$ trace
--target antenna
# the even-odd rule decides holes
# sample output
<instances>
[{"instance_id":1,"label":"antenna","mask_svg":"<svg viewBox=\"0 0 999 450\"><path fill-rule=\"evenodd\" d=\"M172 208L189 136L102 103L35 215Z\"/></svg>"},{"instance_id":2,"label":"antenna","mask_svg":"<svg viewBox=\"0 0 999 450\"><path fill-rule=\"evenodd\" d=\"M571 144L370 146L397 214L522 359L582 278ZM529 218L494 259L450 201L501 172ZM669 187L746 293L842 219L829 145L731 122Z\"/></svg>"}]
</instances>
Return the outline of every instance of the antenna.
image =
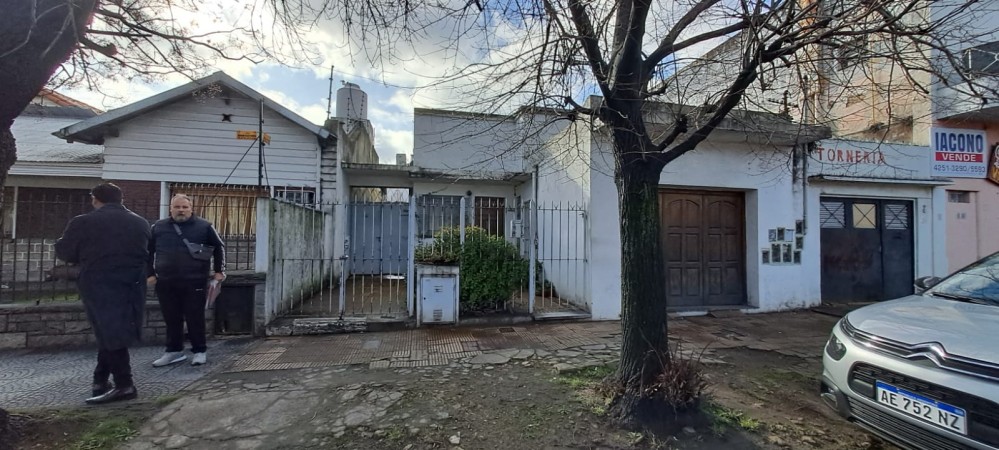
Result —
<instances>
[{"instance_id":1,"label":"antenna","mask_svg":"<svg viewBox=\"0 0 999 450\"><path fill-rule=\"evenodd\" d=\"M327 120L331 117L330 112L331 114L331 107L333 92L333 77L335 65L331 65L330 68L329 86L328 93Z\"/></svg>"}]
</instances>

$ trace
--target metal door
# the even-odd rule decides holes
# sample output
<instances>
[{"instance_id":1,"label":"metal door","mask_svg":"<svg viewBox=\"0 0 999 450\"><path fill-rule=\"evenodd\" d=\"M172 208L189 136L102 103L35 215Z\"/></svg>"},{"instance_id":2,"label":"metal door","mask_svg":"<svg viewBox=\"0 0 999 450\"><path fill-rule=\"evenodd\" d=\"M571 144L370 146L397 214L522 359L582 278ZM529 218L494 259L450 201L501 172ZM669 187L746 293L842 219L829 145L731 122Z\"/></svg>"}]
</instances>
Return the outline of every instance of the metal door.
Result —
<instances>
[{"instance_id":1,"label":"metal door","mask_svg":"<svg viewBox=\"0 0 999 450\"><path fill-rule=\"evenodd\" d=\"M821 280L823 301L836 303L851 302L879 301L911 294L913 277L912 203L908 201L873 199L823 197L820 202Z\"/></svg>"},{"instance_id":2,"label":"metal door","mask_svg":"<svg viewBox=\"0 0 999 450\"><path fill-rule=\"evenodd\" d=\"M348 249L350 275L405 275L408 265L408 242L409 236L408 203L389 203L366 202L348 204L350 229Z\"/></svg>"}]
</instances>

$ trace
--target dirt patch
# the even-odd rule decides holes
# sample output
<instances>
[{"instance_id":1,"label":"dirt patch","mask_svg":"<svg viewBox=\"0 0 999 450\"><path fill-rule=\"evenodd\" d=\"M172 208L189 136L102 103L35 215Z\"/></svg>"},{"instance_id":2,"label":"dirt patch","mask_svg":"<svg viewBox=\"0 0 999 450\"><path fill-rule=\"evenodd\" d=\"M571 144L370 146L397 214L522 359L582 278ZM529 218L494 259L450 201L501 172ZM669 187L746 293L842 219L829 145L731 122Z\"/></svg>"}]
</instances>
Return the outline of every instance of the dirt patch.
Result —
<instances>
[{"instance_id":1,"label":"dirt patch","mask_svg":"<svg viewBox=\"0 0 999 450\"><path fill-rule=\"evenodd\" d=\"M9 434L0 436L0 449L77 449L81 450L102 449L110 449L134 435L140 424L149 418L158 408L158 402L138 402L125 404L105 406L98 408L69 408L10 412Z\"/></svg>"},{"instance_id":2,"label":"dirt patch","mask_svg":"<svg viewBox=\"0 0 999 450\"><path fill-rule=\"evenodd\" d=\"M818 386L822 368L820 358L801 358L768 351L735 348L715 350L714 355L729 365L709 365L710 394L713 401L759 422L759 432L752 435L756 444L782 448L833 450L846 449L893 449L897 448L839 417L822 402L818 395Z\"/></svg>"},{"instance_id":3,"label":"dirt patch","mask_svg":"<svg viewBox=\"0 0 999 450\"><path fill-rule=\"evenodd\" d=\"M759 446L740 429L689 428L675 436L652 437L626 431L612 426L606 414L606 401L594 390L601 374L557 376L549 369L512 364L476 370L467 375L452 376L442 384L437 377L424 375L423 382L398 384L381 380L366 385L383 391L400 392L402 396L375 425L354 427L335 433L317 433L315 425L305 424L282 433L307 435L306 445L297 444L283 448L317 448L417 450L425 449L466 448L503 450L529 448L562 449L753 449ZM340 388L332 388L327 395L334 397L342 394ZM338 416L317 419L329 423L336 421Z\"/></svg>"}]
</instances>

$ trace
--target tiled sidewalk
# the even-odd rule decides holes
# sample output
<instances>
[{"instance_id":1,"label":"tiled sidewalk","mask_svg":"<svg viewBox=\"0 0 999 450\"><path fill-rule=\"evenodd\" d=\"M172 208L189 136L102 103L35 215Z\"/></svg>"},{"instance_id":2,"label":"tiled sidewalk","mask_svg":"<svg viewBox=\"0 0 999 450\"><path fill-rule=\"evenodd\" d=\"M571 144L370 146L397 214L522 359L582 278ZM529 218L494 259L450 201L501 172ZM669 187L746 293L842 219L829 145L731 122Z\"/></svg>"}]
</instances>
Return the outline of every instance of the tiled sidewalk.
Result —
<instances>
[{"instance_id":1,"label":"tiled sidewalk","mask_svg":"<svg viewBox=\"0 0 999 450\"><path fill-rule=\"evenodd\" d=\"M325 367L343 365L366 364L371 368L399 368L447 365L454 360L480 354L484 351L506 349L529 349L553 351L573 347L615 343L621 328L619 322L580 322L570 323L470 328L426 328L401 331L315 336L270 338L263 341L237 360L227 371L231 372Z\"/></svg>"}]
</instances>

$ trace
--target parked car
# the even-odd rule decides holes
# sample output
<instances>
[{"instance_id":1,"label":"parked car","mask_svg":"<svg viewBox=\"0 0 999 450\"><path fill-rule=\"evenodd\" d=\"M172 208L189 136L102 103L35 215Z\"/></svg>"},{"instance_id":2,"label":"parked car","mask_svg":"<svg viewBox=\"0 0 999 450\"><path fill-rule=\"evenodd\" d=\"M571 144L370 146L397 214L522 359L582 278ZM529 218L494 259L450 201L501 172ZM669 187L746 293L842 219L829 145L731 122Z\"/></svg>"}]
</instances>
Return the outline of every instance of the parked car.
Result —
<instances>
[{"instance_id":1,"label":"parked car","mask_svg":"<svg viewBox=\"0 0 999 450\"><path fill-rule=\"evenodd\" d=\"M999 449L999 291L999 252L981 260L943 279L927 277L916 280L917 294L895 300L869 305L849 313L836 324L824 350L821 398L841 416L902 447L916 449Z\"/></svg>"}]
</instances>

